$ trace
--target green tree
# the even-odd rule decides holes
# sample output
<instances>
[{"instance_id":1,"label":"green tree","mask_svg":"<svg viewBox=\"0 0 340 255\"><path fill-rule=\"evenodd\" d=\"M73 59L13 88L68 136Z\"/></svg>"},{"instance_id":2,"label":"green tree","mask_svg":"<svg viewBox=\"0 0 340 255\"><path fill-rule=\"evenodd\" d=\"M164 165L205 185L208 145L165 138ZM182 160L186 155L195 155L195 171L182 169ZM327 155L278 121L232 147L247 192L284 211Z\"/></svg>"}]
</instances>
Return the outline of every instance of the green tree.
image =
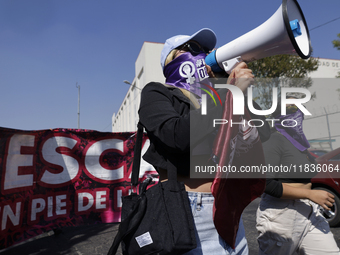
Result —
<instances>
[{"instance_id":1,"label":"green tree","mask_svg":"<svg viewBox=\"0 0 340 255\"><path fill-rule=\"evenodd\" d=\"M300 57L292 55L277 55L275 56L269 57L254 61L248 64L249 68L252 69L253 73L256 77L254 87L254 99L265 109L269 109L272 105L272 89L277 86L278 90L278 95L280 98L280 87L297 87L310 88L312 85L312 79L308 75L309 73L318 69L318 59L314 58L310 58L307 60L301 59ZM315 93L313 93L312 98L315 98Z\"/></svg>"},{"instance_id":2,"label":"green tree","mask_svg":"<svg viewBox=\"0 0 340 255\"><path fill-rule=\"evenodd\" d=\"M338 49L339 51L340 49L340 40L339 39L337 40L333 40L332 42L334 47ZM340 38L340 33L336 36Z\"/></svg>"},{"instance_id":3,"label":"green tree","mask_svg":"<svg viewBox=\"0 0 340 255\"><path fill-rule=\"evenodd\" d=\"M332 42L334 47L338 49L336 50L340 50L340 40L339 39L337 40L333 40ZM340 78L340 72L338 72L338 76L337 74L336 78ZM336 36L340 38L340 33Z\"/></svg>"}]
</instances>

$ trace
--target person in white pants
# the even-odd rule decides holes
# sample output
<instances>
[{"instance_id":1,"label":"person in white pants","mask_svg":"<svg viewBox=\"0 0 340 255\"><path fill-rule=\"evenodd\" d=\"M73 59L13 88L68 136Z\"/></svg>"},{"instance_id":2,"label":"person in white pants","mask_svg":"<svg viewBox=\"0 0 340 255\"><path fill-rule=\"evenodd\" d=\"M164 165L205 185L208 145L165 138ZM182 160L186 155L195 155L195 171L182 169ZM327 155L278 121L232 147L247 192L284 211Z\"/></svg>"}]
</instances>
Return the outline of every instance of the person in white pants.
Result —
<instances>
[{"instance_id":1,"label":"person in white pants","mask_svg":"<svg viewBox=\"0 0 340 255\"><path fill-rule=\"evenodd\" d=\"M334 202L334 196L328 192L321 190L311 190L311 179L316 174L297 171L283 171L283 169L299 169L299 166L310 167L315 163L313 158L307 150L310 146L302 130L303 113L294 105L287 105L287 115L281 115L280 111L281 107L277 107L277 111L273 113L273 117L278 120L275 124L275 128L269 140L263 143L264 154L268 169L277 169L267 174L266 188L257 211L256 226L258 233L259 254L275 255L308 254L318 255L333 254L340 254L339 250L333 236L328 223L319 210L320 206L329 211ZM285 126L281 125L282 121L285 121ZM298 125L291 125L294 121Z\"/></svg>"}]
</instances>

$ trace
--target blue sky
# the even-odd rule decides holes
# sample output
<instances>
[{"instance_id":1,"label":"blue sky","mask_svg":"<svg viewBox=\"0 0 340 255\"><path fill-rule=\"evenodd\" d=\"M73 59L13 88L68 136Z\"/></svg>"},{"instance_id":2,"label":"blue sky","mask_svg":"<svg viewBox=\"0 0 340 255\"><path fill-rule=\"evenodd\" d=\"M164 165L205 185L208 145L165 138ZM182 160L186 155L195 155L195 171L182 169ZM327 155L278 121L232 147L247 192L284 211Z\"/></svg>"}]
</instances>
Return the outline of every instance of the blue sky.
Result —
<instances>
[{"instance_id":1,"label":"blue sky","mask_svg":"<svg viewBox=\"0 0 340 255\"><path fill-rule=\"evenodd\" d=\"M281 4L280 0L234 1L218 0L206 1L198 0L192 1L175 0L171 1L155 0L99 0L0 0L0 127L28 130L37 130L53 128L77 128L78 90L75 83L81 85L80 98L80 128L111 132L111 115L117 111L128 89L123 80L133 81L134 75L134 64L144 41L163 43L168 38L177 34L191 34L204 27L212 28L217 35L217 47L223 45L260 25L270 17ZM340 59L340 52L333 48L332 42L340 31L340 19L316 29L316 27L340 17L340 0L298 0L309 26L314 57Z\"/></svg>"}]
</instances>

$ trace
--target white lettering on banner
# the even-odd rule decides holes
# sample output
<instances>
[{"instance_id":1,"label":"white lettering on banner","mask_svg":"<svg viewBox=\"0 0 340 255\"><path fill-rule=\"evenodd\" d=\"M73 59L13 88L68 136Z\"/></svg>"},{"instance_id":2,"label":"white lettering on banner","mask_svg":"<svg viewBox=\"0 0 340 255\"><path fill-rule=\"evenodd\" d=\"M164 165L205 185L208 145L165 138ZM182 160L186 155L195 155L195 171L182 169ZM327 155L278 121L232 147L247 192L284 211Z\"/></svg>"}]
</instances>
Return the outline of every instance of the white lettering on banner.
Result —
<instances>
[{"instance_id":1,"label":"white lettering on banner","mask_svg":"<svg viewBox=\"0 0 340 255\"><path fill-rule=\"evenodd\" d=\"M96 194L96 209L106 209L106 204L105 206L106 199L106 195L107 197L106 191L97 191Z\"/></svg>"},{"instance_id":2,"label":"white lettering on banner","mask_svg":"<svg viewBox=\"0 0 340 255\"><path fill-rule=\"evenodd\" d=\"M79 193L78 194L78 212L82 212L87 210L93 206L94 200L93 195L88 192L81 192ZM87 201L87 205L85 202L85 197Z\"/></svg>"},{"instance_id":3,"label":"white lettering on banner","mask_svg":"<svg viewBox=\"0 0 340 255\"><path fill-rule=\"evenodd\" d=\"M0 160L1 177L0 190L2 198L0 205L0 250L16 243L23 241L48 229L40 226L58 227L63 224L70 225L100 220L107 223L120 221L121 197L130 194L130 176L132 168L134 137L127 133L103 133L90 131L58 129L54 130L30 131L15 131L4 129L1 148L2 160ZM155 168L145 161L141 160L140 177L144 178L148 175L157 175ZM148 148L150 143L146 136L142 136L144 143L142 149L143 155ZM76 220L71 222L70 218Z\"/></svg>"},{"instance_id":4,"label":"white lettering on banner","mask_svg":"<svg viewBox=\"0 0 340 255\"><path fill-rule=\"evenodd\" d=\"M5 166L5 170L3 184L3 189L5 190L12 189L16 188L29 187L33 186L34 176L34 171L33 167L34 161L34 156L22 151L26 147L34 147L35 141L35 136L31 135L13 135L10 139L7 154ZM29 174L19 173L23 170L27 170L24 172L32 172Z\"/></svg>"},{"instance_id":5,"label":"white lettering on banner","mask_svg":"<svg viewBox=\"0 0 340 255\"><path fill-rule=\"evenodd\" d=\"M57 134L52 137L50 136L41 141L39 147L41 151L37 153L37 137L33 135L16 134L8 139L6 150L4 153L3 168L4 170L2 175L1 192L7 194L33 189L35 185L46 187L60 187L69 185L77 179L81 174L81 168L92 180L106 184L117 183L123 181L128 181L131 177L131 171L127 171L126 161L122 161L119 165L115 164L111 165L105 162L105 158L106 154L113 152L122 156L126 155L127 148L123 139L108 139L96 141L89 144L84 148L78 148L80 143L78 139L64 135L62 136ZM140 177L149 172L155 172L154 167L141 158ZM149 139L146 139L142 149L142 154L144 154L150 145ZM37 159L42 165L41 169L36 169L37 165ZM81 155L74 153L81 149Z\"/></svg>"},{"instance_id":6,"label":"white lettering on banner","mask_svg":"<svg viewBox=\"0 0 340 255\"><path fill-rule=\"evenodd\" d=\"M77 214L88 213L94 210L99 211L107 209L109 204L109 196L110 190L106 188L99 188L92 191L85 190L87 191L81 190L77 191L77 195L76 206L75 210Z\"/></svg>"},{"instance_id":7,"label":"white lettering on banner","mask_svg":"<svg viewBox=\"0 0 340 255\"><path fill-rule=\"evenodd\" d=\"M65 215L67 212L66 208L63 207L66 207L66 200L67 196L65 194L63 195L56 196L56 215Z\"/></svg>"},{"instance_id":8,"label":"white lettering on banner","mask_svg":"<svg viewBox=\"0 0 340 255\"><path fill-rule=\"evenodd\" d=\"M71 138L60 136L56 136L48 139L44 144L42 148L42 153L43 159L52 164L60 166L63 170L59 173L54 173L50 171L45 167L43 170L45 170L41 178L42 183L57 185L55 184L61 184L69 182L76 177L79 171L79 166L78 161L74 158L68 155L62 154L57 152L57 148L64 147L71 149L77 144L76 140Z\"/></svg>"},{"instance_id":9,"label":"white lettering on banner","mask_svg":"<svg viewBox=\"0 0 340 255\"><path fill-rule=\"evenodd\" d=\"M52 217L53 215L53 197L51 196L49 196L47 200L48 201L47 210L47 217Z\"/></svg>"},{"instance_id":10,"label":"white lettering on banner","mask_svg":"<svg viewBox=\"0 0 340 255\"><path fill-rule=\"evenodd\" d=\"M49 220L60 217L64 217L69 213L70 207L67 203L69 199L66 194L60 194L49 196L42 196L36 197L30 200L28 210L26 211L29 225L35 225L39 220L40 216L44 215L45 220ZM107 188L100 188L88 191L81 190L77 192L78 202L74 205L76 214L89 213L92 211L106 211L109 207L109 198L110 190ZM1 227L1 231L7 229L11 226L16 227L20 226L23 217L24 209L22 206L24 202L16 200L10 204L1 205L0 209Z\"/></svg>"},{"instance_id":11,"label":"white lettering on banner","mask_svg":"<svg viewBox=\"0 0 340 255\"><path fill-rule=\"evenodd\" d=\"M107 150L117 150L120 154L124 154L124 142L119 139L107 139L105 140L98 141L91 145L87 152L86 151L85 164L86 168L89 174L93 176L96 180L100 182L101 180L106 181L110 181L122 179L124 176L124 165L116 169L107 169L103 167L100 163L100 157L103 152Z\"/></svg>"},{"instance_id":12,"label":"white lettering on banner","mask_svg":"<svg viewBox=\"0 0 340 255\"><path fill-rule=\"evenodd\" d=\"M120 208L118 207L122 207L122 190L118 189L116 193L117 194L116 197L116 202L117 200L116 204L117 202L116 207Z\"/></svg>"},{"instance_id":13,"label":"white lettering on banner","mask_svg":"<svg viewBox=\"0 0 340 255\"><path fill-rule=\"evenodd\" d=\"M2 210L1 225L1 230L7 229L7 219L9 218L13 226L17 226L20 224L21 216L21 202L16 202L15 210L15 214L13 211L10 205L7 205L3 206Z\"/></svg>"},{"instance_id":14,"label":"white lettering on banner","mask_svg":"<svg viewBox=\"0 0 340 255\"><path fill-rule=\"evenodd\" d=\"M29 214L30 212L29 219L29 224L31 225L36 223L41 215L45 215L45 219L50 219L55 218L59 216L63 216L67 215L68 211L68 206L67 204L68 198L67 194L56 194L52 196L42 196L33 198L29 203L29 209L30 207Z\"/></svg>"},{"instance_id":15,"label":"white lettering on banner","mask_svg":"<svg viewBox=\"0 0 340 255\"><path fill-rule=\"evenodd\" d=\"M45 209L46 205L46 203L44 199L42 198L35 198L37 199L33 199L31 205L31 216L30 220L33 221L35 221L37 218L37 214L41 212Z\"/></svg>"}]
</instances>

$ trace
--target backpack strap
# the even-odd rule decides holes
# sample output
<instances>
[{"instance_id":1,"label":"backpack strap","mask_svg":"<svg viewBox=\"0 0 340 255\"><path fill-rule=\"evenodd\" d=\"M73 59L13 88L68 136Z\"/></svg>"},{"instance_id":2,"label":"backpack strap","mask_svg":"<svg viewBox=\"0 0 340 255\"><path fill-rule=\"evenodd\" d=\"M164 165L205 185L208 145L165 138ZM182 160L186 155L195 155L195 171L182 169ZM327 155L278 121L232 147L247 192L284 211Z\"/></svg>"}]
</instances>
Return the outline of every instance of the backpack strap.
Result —
<instances>
[{"instance_id":1,"label":"backpack strap","mask_svg":"<svg viewBox=\"0 0 340 255\"><path fill-rule=\"evenodd\" d=\"M114 255L117 251L120 244L125 237L132 231L137 227L145 212L146 208L146 198L144 194L139 196L135 193L129 196L135 196L135 198L138 198L135 205L133 209L129 214L126 219L125 219L120 223L118 231L110 248L108 255ZM137 125L138 130L137 131L136 140L134 150L134 157L131 178L131 185L136 187L138 184L140 164L143 133L144 127L139 122ZM152 178L147 178L141 185L141 191L145 192L146 189Z\"/></svg>"},{"instance_id":2,"label":"backpack strap","mask_svg":"<svg viewBox=\"0 0 340 255\"><path fill-rule=\"evenodd\" d=\"M138 121L137 128L137 132L135 145L134 150L134 157L132 170L131 179L131 185L136 186L138 185L138 183L140 168L141 154L143 138L143 132L144 128L142 124L139 122Z\"/></svg>"}]
</instances>

